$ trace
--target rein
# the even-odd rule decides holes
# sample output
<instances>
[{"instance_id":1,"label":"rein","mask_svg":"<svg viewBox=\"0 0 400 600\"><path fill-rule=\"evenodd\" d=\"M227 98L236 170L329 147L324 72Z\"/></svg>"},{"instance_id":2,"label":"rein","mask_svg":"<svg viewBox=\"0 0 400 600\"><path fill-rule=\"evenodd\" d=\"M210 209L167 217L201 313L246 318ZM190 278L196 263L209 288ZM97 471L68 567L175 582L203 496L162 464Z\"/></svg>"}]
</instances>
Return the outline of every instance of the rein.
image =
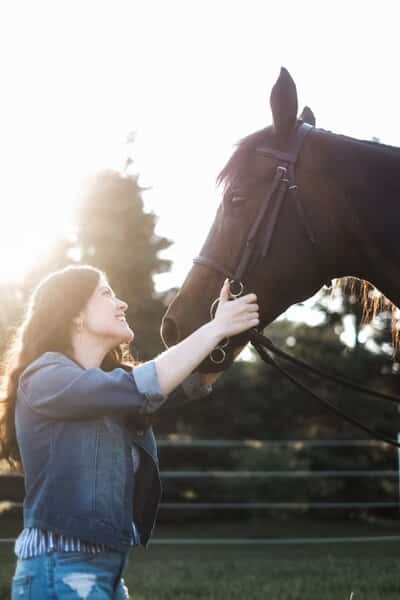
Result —
<instances>
[{"instance_id":1,"label":"rein","mask_svg":"<svg viewBox=\"0 0 400 600\"><path fill-rule=\"evenodd\" d=\"M343 377L334 375L309 364L288 354L275 346L271 340L254 329L250 333L250 341L264 362L273 366L283 375L300 389L305 391L317 400L326 406L337 415L376 438L400 449L400 443L385 435L365 425L353 417L348 415L328 400L320 396L305 384L301 382L275 361L274 355L278 356L285 359L289 362L298 367L322 378L338 383L356 391L361 392L374 397L391 401L393 403L400 405L400 397L395 395L380 392L353 382Z\"/></svg>"},{"instance_id":2,"label":"rein","mask_svg":"<svg viewBox=\"0 0 400 600\"><path fill-rule=\"evenodd\" d=\"M320 259L316 246L316 239L308 223L298 192L298 187L295 182L295 168L304 140L313 127L299 119L289 144L290 148L289 152L282 152L272 148L261 147L257 151L267 157L275 159L278 163L265 200L249 231L240 256L239 263L234 272L213 258L201 254L192 261L222 274L230 279L230 299L241 297L245 288L242 278L246 270L252 266L260 257L265 258L269 250L282 203L288 197L294 194L295 198L294 204L306 236L312 245L319 263ZM373 429L366 426L337 407L333 403L319 395L277 363L274 357L277 356L286 360L306 371L372 396L400 404L400 397L372 390L343 378L323 371L289 355L275 346L270 339L261 334L256 327L249 332L249 339L264 362L273 366L283 375L298 387L325 405L337 415L376 438L400 449L400 443ZM215 364L222 364L226 357L225 348L230 344L230 339L226 338L210 353L210 360ZM210 306L210 318L213 320L218 303L218 297ZM325 284L330 286L330 281Z\"/></svg>"}]
</instances>

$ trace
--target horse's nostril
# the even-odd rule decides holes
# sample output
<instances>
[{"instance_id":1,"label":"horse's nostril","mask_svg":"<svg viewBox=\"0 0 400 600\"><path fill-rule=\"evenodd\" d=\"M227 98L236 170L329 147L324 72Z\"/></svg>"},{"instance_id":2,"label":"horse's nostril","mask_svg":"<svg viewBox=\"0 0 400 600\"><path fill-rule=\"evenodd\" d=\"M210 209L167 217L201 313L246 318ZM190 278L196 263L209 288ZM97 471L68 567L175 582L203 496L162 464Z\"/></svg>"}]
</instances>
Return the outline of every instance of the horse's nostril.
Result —
<instances>
[{"instance_id":1,"label":"horse's nostril","mask_svg":"<svg viewBox=\"0 0 400 600\"><path fill-rule=\"evenodd\" d=\"M167 347L171 346L179 342L179 331L176 323L174 319L169 317L163 319L161 330L161 336L164 343Z\"/></svg>"}]
</instances>

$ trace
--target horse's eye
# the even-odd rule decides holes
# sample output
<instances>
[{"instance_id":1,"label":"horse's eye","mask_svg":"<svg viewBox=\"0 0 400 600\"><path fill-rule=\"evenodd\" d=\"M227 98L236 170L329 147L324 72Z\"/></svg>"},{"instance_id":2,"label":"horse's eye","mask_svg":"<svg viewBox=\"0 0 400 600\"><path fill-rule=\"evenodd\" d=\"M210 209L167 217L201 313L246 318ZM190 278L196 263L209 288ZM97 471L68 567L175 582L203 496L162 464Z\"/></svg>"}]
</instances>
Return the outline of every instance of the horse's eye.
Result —
<instances>
[{"instance_id":1,"label":"horse's eye","mask_svg":"<svg viewBox=\"0 0 400 600\"><path fill-rule=\"evenodd\" d=\"M233 206L238 206L244 203L246 200L245 196L239 195L235 195L231 197L230 201Z\"/></svg>"}]
</instances>

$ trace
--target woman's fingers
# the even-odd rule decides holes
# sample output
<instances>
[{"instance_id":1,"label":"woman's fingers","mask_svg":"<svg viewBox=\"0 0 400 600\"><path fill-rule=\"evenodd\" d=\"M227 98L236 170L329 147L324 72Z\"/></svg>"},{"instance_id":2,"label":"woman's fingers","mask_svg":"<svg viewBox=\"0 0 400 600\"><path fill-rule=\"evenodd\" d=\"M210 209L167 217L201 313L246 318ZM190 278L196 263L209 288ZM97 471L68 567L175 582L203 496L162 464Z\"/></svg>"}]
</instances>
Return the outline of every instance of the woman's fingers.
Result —
<instances>
[{"instance_id":1,"label":"woman's fingers","mask_svg":"<svg viewBox=\"0 0 400 600\"><path fill-rule=\"evenodd\" d=\"M247 304L237 305L233 308L240 314L251 314L259 311L259 306L256 304L251 303L253 304Z\"/></svg>"},{"instance_id":2,"label":"woman's fingers","mask_svg":"<svg viewBox=\"0 0 400 600\"><path fill-rule=\"evenodd\" d=\"M244 303L255 302L257 299L257 297L255 293L249 293L234 300L240 303Z\"/></svg>"},{"instance_id":3,"label":"woman's fingers","mask_svg":"<svg viewBox=\"0 0 400 600\"><path fill-rule=\"evenodd\" d=\"M231 302L229 307L231 311L231 314L235 315L239 318L250 319L254 319L259 317L259 306L254 301L250 303L246 302L238 302L242 299L238 299Z\"/></svg>"},{"instance_id":4,"label":"woman's fingers","mask_svg":"<svg viewBox=\"0 0 400 600\"><path fill-rule=\"evenodd\" d=\"M230 288L229 283L229 279L226 278L222 287L220 291L219 300L221 304L221 302L223 303L229 300Z\"/></svg>"},{"instance_id":5,"label":"woman's fingers","mask_svg":"<svg viewBox=\"0 0 400 600\"><path fill-rule=\"evenodd\" d=\"M250 313L258 312L259 310L259 309L258 305L254 305L253 304L249 305L245 305L243 309L243 311Z\"/></svg>"},{"instance_id":6,"label":"woman's fingers","mask_svg":"<svg viewBox=\"0 0 400 600\"><path fill-rule=\"evenodd\" d=\"M220 322L223 329L224 335L228 336L236 334L246 330L252 327L256 327L260 323L259 316L259 307L257 303L257 297L255 293L250 293L238 298L230 299L230 287L229 280L225 280L224 284L221 289L220 293L218 306L214 317Z\"/></svg>"}]
</instances>

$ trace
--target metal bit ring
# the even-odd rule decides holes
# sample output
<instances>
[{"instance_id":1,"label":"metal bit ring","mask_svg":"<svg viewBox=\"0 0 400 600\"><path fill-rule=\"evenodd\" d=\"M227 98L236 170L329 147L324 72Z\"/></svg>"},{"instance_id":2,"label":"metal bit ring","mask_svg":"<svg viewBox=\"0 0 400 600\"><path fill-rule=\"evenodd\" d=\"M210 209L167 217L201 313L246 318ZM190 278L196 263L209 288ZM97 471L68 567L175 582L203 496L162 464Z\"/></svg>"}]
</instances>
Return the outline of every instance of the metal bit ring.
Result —
<instances>
[{"instance_id":1,"label":"metal bit ring","mask_svg":"<svg viewBox=\"0 0 400 600\"><path fill-rule=\"evenodd\" d=\"M215 313L217 309L219 302L219 298L216 298L212 303L210 307L210 319L213 320L215 316ZM214 312L214 308L215 306L215 310Z\"/></svg>"},{"instance_id":2,"label":"metal bit ring","mask_svg":"<svg viewBox=\"0 0 400 600\"><path fill-rule=\"evenodd\" d=\"M229 281L230 287L230 292L231 298L233 298L235 299L241 296L244 290L244 285L241 281L237 281L237 280L232 279ZM236 293L232 292L231 286L236 283L239 284L239 291Z\"/></svg>"},{"instance_id":3,"label":"metal bit ring","mask_svg":"<svg viewBox=\"0 0 400 600\"><path fill-rule=\"evenodd\" d=\"M220 348L225 348L229 345L230 339L230 338L226 337L228 338L223 338L219 343L217 347Z\"/></svg>"},{"instance_id":4,"label":"metal bit ring","mask_svg":"<svg viewBox=\"0 0 400 600\"><path fill-rule=\"evenodd\" d=\"M215 364L222 364L224 361L226 357L226 353L224 349L218 346L217 347L213 349L209 356L210 356L210 360ZM219 352L219 357L218 355Z\"/></svg>"}]
</instances>

